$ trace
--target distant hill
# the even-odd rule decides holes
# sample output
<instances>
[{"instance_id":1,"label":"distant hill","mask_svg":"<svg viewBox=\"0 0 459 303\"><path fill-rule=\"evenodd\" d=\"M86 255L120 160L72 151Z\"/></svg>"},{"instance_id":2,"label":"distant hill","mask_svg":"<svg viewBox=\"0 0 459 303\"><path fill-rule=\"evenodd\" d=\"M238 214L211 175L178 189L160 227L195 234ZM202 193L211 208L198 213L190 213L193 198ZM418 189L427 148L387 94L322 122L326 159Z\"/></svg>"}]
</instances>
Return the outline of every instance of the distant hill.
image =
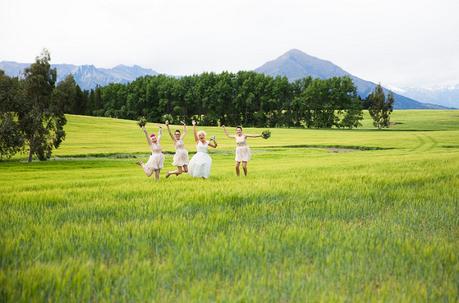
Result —
<instances>
[{"instance_id":1,"label":"distant hill","mask_svg":"<svg viewBox=\"0 0 459 303\"><path fill-rule=\"evenodd\" d=\"M459 108L459 84L456 85L442 86L427 88L408 87L398 88L394 88L395 92L399 93L411 98L418 100L422 102L426 102L433 103L452 108Z\"/></svg>"},{"instance_id":2,"label":"distant hill","mask_svg":"<svg viewBox=\"0 0 459 303\"><path fill-rule=\"evenodd\" d=\"M309 55L297 49L292 49L274 60L270 61L255 69L255 71L261 73L272 76L285 76L291 81L303 78L309 76L324 79L335 77L349 76L353 81L357 88L358 94L362 97L367 97L373 90L376 84L372 82L364 80L353 75L329 61L323 60ZM438 105L422 103L401 95L394 92L395 103L394 107L398 109L440 109L444 107ZM385 89L386 94L389 91Z\"/></svg>"},{"instance_id":3,"label":"distant hill","mask_svg":"<svg viewBox=\"0 0 459 303\"><path fill-rule=\"evenodd\" d=\"M57 69L58 82L62 80L69 74L73 74L76 82L83 89L88 89L95 88L97 85L104 86L110 83L125 83L130 82L141 76L150 75L157 75L158 73L151 69L146 69L136 65L132 66L118 65L113 68L98 68L93 65L81 65L81 66L69 64L54 64L51 66ZM19 76L23 73L24 69L30 65L30 63L20 63L8 61L0 61L0 69L4 70L7 75L12 76Z\"/></svg>"}]
</instances>

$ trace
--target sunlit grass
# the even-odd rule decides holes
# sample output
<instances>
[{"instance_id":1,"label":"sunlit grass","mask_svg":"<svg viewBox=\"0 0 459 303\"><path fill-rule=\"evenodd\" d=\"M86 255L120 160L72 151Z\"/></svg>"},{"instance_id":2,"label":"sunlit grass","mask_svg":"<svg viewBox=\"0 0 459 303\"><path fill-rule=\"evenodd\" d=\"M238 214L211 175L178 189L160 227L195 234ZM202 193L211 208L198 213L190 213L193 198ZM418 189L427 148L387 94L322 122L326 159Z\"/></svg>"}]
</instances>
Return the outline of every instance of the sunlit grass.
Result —
<instances>
[{"instance_id":1,"label":"sunlit grass","mask_svg":"<svg viewBox=\"0 0 459 303\"><path fill-rule=\"evenodd\" d=\"M207 180L193 179L185 175L157 181L145 177L133 159L93 158L68 158L28 164L16 161L0 162L0 301L19 301L227 301L294 302L319 301L456 301L458 297L459 206L459 128L453 112L437 112L446 122L434 129L434 111L418 114L413 111L399 114L405 130L375 131L371 129L350 131L326 130L272 129L272 138L251 140L254 156L249 165L249 177L236 178L233 169L233 143L223 138L219 129L206 128L221 138L221 146L214 152L211 178ZM141 133L133 121L70 116L66 141L56 155L63 156L104 153L146 154L148 150ZM391 149L336 152L321 147L285 149L286 145L361 146ZM166 169L171 169L172 155L166 155ZM165 149L171 149L170 139L165 137ZM430 126L420 131L413 130L423 124ZM191 132L187 142L192 151Z\"/></svg>"}]
</instances>

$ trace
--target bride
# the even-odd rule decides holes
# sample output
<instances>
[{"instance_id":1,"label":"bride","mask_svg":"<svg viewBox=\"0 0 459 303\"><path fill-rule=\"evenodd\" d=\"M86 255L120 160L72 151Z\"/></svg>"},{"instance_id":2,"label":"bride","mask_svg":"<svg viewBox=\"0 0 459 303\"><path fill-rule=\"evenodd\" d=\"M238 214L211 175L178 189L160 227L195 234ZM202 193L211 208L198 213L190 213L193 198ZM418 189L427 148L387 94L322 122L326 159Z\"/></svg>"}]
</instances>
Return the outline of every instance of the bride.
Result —
<instances>
[{"instance_id":1,"label":"bride","mask_svg":"<svg viewBox=\"0 0 459 303\"><path fill-rule=\"evenodd\" d=\"M217 147L217 143L214 138L211 138L210 141L206 141L206 135L205 131L201 131L197 132L196 127L196 123L193 119L192 123L195 141L196 143L196 148L197 152L192 158L189 163L188 169L188 173L193 177L201 177L205 179L209 177L211 168L212 160L208 153L208 146L215 148Z\"/></svg>"}]
</instances>

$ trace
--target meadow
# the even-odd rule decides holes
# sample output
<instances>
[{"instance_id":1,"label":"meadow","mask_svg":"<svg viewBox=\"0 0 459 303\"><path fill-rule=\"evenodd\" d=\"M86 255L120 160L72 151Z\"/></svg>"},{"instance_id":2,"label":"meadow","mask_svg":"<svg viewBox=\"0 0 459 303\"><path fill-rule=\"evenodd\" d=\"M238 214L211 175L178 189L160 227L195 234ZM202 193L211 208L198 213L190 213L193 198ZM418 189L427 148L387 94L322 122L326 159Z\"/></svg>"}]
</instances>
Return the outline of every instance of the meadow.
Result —
<instances>
[{"instance_id":1,"label":"meadow","mask_svg":"<svg viewBox=\"0 0 459 303\"><path fill-rule=\"evenodd\" d=\"M156 182L146 177L135 163L139 159L147 160L148 150L144 136L134 121L68 115L67 138L50 161L25 163L25 154L0 163L0 302L85 302L272 302L433 301L458 302L459 293L459 111L394 111L390 129L380 131L373 128L367 115L362 128L351 130L271 129L271 139L249 139L253 154L248 177L236 177L234 173L234 142L224 137L221 128L205 127L208 135L216 135L220 146L211 152L213 162L211 179L194 179L186 175L164 179L166 169L172 169L172 142L165 132L162 145L167 153L161 180ZM185 145L194 152L190 126ZM245 129L245 133L260 133L262 129ZM156 131L156 124L148 124L147 129Z\"/></svg>"}]
</instances>

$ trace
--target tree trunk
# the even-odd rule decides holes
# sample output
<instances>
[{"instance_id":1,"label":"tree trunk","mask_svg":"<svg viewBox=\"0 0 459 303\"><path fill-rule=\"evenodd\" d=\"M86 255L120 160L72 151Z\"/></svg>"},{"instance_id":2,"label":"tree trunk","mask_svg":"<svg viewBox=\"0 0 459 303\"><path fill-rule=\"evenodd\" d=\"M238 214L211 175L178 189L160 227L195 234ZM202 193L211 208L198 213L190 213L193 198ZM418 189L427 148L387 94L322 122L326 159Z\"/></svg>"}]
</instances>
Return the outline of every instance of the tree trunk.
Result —
<instances>
[{"instance_id":1,"label":"tree trunk","mask_svg":"<svg viewBox=\"0 0 459 303\"><path fill-rule=\"evenodd\" d=\"M33 154L31 146L30 146L28 159L28 163L32 162L32 156Z\"/></svg>"},{"instance_id":2,"label":"tree trunk","mask_svg":"<svg viewBox=\"0 0 459 303\"><path fill-rule=\"evenodd\" d=\"M33 150L32 145L33 147L32 141L33 140L29 139L29 150L28 163L32 162Z\"/></svg>"}]
</instances>

